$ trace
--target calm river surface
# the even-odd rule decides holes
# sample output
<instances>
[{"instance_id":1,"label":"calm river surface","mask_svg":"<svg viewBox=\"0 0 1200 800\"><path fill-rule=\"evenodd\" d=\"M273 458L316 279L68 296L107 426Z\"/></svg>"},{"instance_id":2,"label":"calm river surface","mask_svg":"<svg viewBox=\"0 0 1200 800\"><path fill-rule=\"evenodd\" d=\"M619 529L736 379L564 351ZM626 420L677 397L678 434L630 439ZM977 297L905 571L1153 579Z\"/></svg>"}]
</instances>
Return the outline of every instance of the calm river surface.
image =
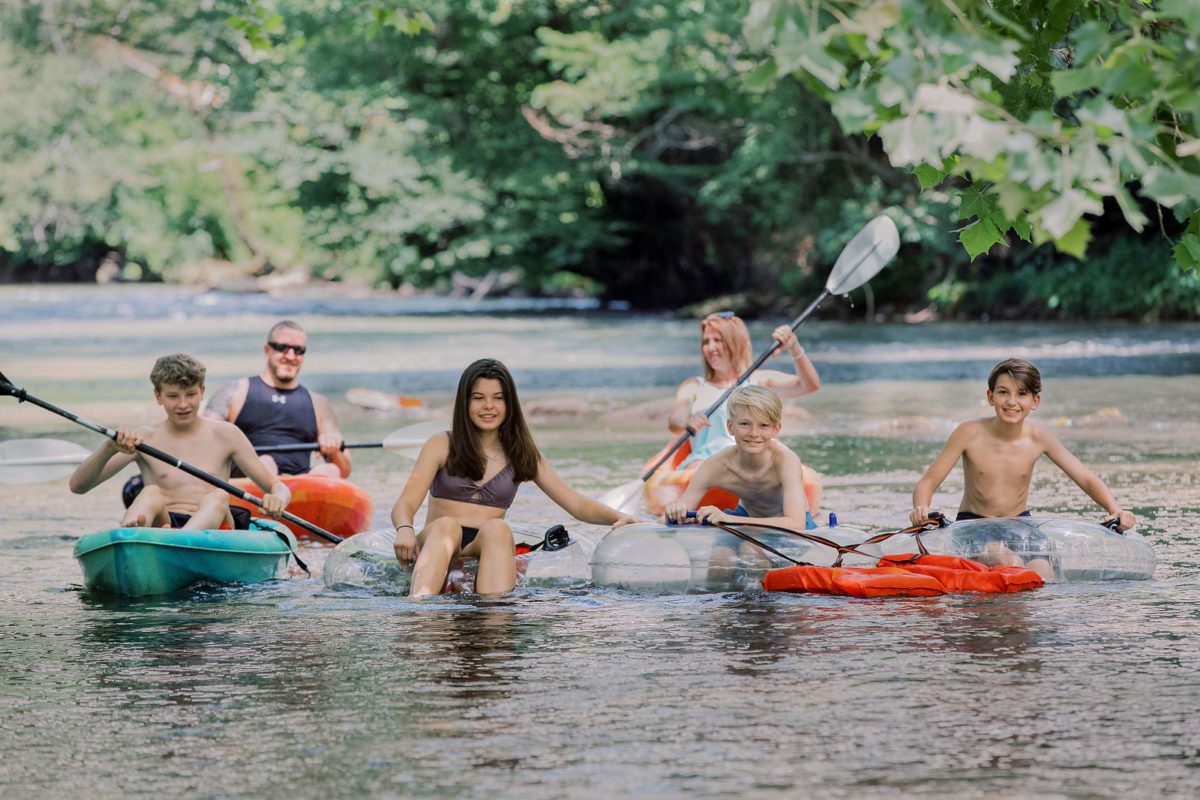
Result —
<instances>
[{"instance_id":1,"label":"calm river surface","mask_svg":"<svg viewBox=\"0 0 1200 800\"><path fill-rule=\"evenodd\" d=\"M1010 354L1033 358L1047 385L1036 418L1055 429L1139 517L1160 558L1153 581L1052 586L1017 596L874 601L757 594L646 597L610 590L519 590L499 600L458 596L422 601L328 591L317 578L133 603L88 596L70 550L78 536L117 522L120 480L75 497L63 481L0 488L0 794L5 798L664 797L1089 797L1200 796L1200 484L1200 327L1018 324L850 325L812 322L799 331L826 382L819 393L792 403L786 440L827 477L824 505L847 523L879 531L903 526L911 487L957 421L987 413L982 401L989 366ZM143 423L158 417L146 376L154 356L183 349L208 364L210 390L229 378L259 372L264 330L281 315L294 316L310 330L305 382L334 399L347 438L368 440L410 423L349 406L342 394L354 385L421 395L434 414L445 413L457 374L474 357L494 355L512 366L544 451L569 481L594 496L633 477L665 439L663 398L699 365L695 323L653 317L363 298L200 295L169 289L37 287L0 289L0 371L28 391L107 425ZM0 397L0 438L56 437L94 446L96 436L35 408ZM377 497L376 524L382 525L411 465L398 456L359 450L354 477ZM1032 504L1041 513L1098 519L1100 511L1050 463L1036 471ZM509 518L540 525L566 520L535 487L525 487ZM946 511L956 508L962 477L956 470L936 499ZM310 542L303 550L318 566L329 549ZM597 538L604 531L575 523L573 533ZM752 326L759 348L773 323Z\"/></svg>"}]
</instances>

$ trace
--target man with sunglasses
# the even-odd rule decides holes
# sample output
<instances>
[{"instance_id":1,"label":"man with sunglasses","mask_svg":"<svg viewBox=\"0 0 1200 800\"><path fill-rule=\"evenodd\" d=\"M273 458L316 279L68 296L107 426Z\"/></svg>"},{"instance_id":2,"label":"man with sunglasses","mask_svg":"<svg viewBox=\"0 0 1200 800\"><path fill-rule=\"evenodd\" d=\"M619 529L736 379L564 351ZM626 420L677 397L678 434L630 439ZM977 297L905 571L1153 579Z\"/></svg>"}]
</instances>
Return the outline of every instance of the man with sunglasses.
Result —
<instances>
[{"instance_id":1,"label":"man with sunglasses","mask_svg":"<svg viewBox=\"0 0 1200 800\"><path fill-rule=\"evenodd\" d=\"M240 379L225 385L213 394L204 413L233 423L244 432L255 446L317 442L325 463L310 467L310 452L264 454L259 457L272 473L288 475L311 474L346 478L352 469L348 452L341 450L343 439L330 403L326 398L303 387L298 380L307 348L307 335L295 321L283 320L270 329L263 350L266 360L265 368L259 375Z\"/></svg>"}]
</instances>

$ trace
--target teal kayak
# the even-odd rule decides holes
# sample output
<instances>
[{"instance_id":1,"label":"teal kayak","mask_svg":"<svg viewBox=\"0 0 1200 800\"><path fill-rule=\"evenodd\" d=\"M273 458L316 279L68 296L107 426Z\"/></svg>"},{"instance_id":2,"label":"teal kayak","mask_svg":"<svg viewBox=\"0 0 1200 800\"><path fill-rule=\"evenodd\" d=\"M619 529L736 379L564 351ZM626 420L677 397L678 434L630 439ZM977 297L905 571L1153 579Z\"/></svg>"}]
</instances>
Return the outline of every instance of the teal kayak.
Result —
<instances>
[{"instance_id":1,"label":"teal kayak","mask_svg":"<svg viewBox=\"0 0 1200 800\"><path fill-rule=\"evenodd\" d=\"M295 536L278 522L255 520L262 530L177 530L161 528L121 528L83 535L75 545L74 554L82 568L85 586L89 591L132 597L170 594L198 584L251 584L287 576L289 554L296 546Z\"/></svg>"}]
</instances>

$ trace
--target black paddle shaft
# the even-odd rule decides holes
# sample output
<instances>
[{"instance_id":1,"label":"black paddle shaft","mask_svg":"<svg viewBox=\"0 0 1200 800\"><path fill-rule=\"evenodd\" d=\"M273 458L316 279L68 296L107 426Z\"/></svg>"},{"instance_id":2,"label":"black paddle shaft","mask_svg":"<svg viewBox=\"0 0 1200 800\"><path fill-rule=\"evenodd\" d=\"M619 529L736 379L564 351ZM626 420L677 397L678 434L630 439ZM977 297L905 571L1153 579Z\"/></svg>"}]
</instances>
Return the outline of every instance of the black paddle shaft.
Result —
<instances>
[{"instance_id":1,"label":"black paddle shaft","mask_svg":"<svg viewBox=\"0 0 1200 800\"><path fill-rule=\"evenodd\" d=\"M754 363L738 377L737 381L724 392L705 412L705 416L709 417L721 407L731 394L770 358L777 351L780 346L778 342L774 342L772 347L762 353ZM642 475L641 480L645 482L686 442L689 437L695 435L696 431L689 427L662 457ZM793 331L797 329L826 298L832 293L826 288L801 314L794 319L790 326Z\"/></svg>"},{"instance_id":2,"label":"black paddle shaft","mask_svg":"<svg viewBox=\"0 0 1200 800\"><path fill-rule=\"evenodd\" d=\"M316 443L296 443L292 444L282 444L255 446L256 452L262 454L282 452L292 452L315 451L320 449L320 445ZM380 448L385 447L385 442L343 442L340 450L364 448Z\"/></svg>"},{"instance_id":3,"label":"black paddle shaft","mask_svg":"<svg viewBox=\"0 0 1200 800\"><path fill-rule=\"evenodd\" d=\"M142 443L135 448L140 452L174 466L185 472L238 498L262 508L264 503L258 497L171 455L152 446ZM0 372L0 393L15 397L20 402L29 402L111 439L115 440L117 435L116 431L87 420L28 393L24 389L16 387ZM280 516L284 519L310 532L335 544L341 542L342 538L285 511Z\"/></svg>"}]
</instances>

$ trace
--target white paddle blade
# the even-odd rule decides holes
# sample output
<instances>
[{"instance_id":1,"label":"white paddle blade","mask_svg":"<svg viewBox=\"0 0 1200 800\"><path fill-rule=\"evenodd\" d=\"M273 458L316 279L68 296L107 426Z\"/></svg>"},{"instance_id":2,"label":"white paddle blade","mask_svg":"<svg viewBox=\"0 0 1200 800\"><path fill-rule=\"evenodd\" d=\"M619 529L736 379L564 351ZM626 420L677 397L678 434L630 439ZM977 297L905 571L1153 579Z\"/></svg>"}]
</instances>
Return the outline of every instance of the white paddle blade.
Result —
<instances>
[{"instance_id":1,"label":"white paddle blade","mask_svg":"<svg viewBox=\"0 0 1200 800\"><path fill-rule=\"evenodd\" d=\"M415 459L426 441L432 436L449 431L451 424L447 421L439 421L435 420L411 425L394 431L383 440L383 447L405 457Z\"/></svg>"},{"instance_id":2,"label":"white paddle blade","mask_svg":"<svg viewBox=\"0 0 1200 800\"><path fill-rule=\"evenodd\" d=\"M386 414L399 414L423 407L423 403L419 398L364 388L351 388L345 392L345 399L353 405Z\"/></svg>"},{"instance_id":3,"label":"white paddle blade","mask_svg":"<svg viewBox=\"0 0 1200 800\"><path fill-rule=\"evenodd\" d=\"M636 504L636 499L641 495L643 483L641 480L635 480L610 490L599 497L597 501L618 511L626 512L631 511Z\"/></svg>"},{"instance_id":4,"label":"white paddle blade","mask_svg":"<svg viewBox=\"0 0 1200 800\"><path fill-rule=\"evenodd\" d=\"M19 439L0 442L0 485L15 485L39 483L68 476L91 452L85 448L72 442L52 439Z\"/></svg>"},{"instance_id":5,"label":"white paddle blade","mask_svg":"<svg viewBox=\"0 0 1200 800\"><path fill-rule=\"evenodd\" d=\"M826 283L826 289L833 295L844 295L866 283L891 261L898 251L900 243L898 232L894 222L885 215L880 215L870 221L845 247L839 256Z\"/></svg>"}]
</instances>

